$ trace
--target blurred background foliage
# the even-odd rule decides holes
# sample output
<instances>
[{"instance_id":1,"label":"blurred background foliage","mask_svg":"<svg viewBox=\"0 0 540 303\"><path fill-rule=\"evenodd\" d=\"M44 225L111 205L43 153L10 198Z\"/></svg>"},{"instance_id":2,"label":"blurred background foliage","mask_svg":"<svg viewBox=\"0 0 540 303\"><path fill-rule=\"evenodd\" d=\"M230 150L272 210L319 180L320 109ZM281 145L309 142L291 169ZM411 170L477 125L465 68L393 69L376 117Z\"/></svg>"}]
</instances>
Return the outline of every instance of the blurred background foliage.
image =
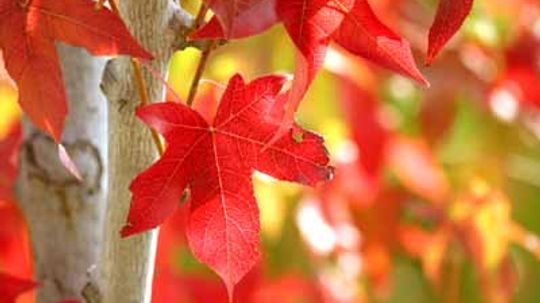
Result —
<instances>
[{"instance_id":1,"label":"blurred background foliage","mask_svg":"<svg viewBox=\"0 0 540 303\"><path fill-rule=\"evenodd\" d=\"M338 302L439 302L540 303L540 261L540 40L540 3L536 0L477 0L472 13L462 29L432 66L420 68L432 86L426 90L405 79L348 54L336 46L328 54L324 70L318 77L301 106L297 118L299 124L323 134L336 169L334 181L315 189L279 182L261 174L254 176L261 217L264 256L261 264L246 277L236 291L235 302L289 302L293 303ZM227 302L225 289L215 275L195 260L186 245L184 230L186 204L162 227L154 285L154 303ZM196 107L214 108L227 80L237 72L251 79L267 73L292 73L294 66L294 49L282 27L277 26L255 38L229 42L215 51L207 68L196 103ZM420 66L425 55L427 31L436 9L437 0L369 0L378 16L410 41ZM20 276L32 276L26 230L9 194L0 192L0 269ZM0 151L8 152L21 115L16 103L16 92L7 77L0 78ZM196 49L187 49L173 56L168 84L182 99L186 98L200 55ZM7 188L13 183L14 159L2 156L0 167L0 187ZM198 1L186 0L181 4L196 12ZM20 302L32 302L32 293L21 297ZM176 98L170 91L166 98Z\"/></svg>"}]
</instances>

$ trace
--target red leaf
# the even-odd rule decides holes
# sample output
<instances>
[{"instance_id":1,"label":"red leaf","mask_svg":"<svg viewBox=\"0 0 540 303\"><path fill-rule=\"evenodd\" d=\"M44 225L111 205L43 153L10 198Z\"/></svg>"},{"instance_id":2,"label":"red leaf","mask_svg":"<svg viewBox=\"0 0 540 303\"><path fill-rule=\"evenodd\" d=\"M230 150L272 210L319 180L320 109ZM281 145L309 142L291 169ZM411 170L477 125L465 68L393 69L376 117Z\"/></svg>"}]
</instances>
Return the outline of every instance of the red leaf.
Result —
<instances>
[{"instance_id":1,"label":"red leaf","mask_svg":"<svg viewBox=\"0 0 540 303\"><path fill-rule=\"evenodd\" d=\"M76 46L85 48L94 55L112 55L125 54L150 59L150 55L133 39L120 19L107 9L96 10L93 2L89 0L34 0L23 6L19 0L0 0L0 48L3 52L7 70L18 86L21 106L37 127L48 133L59 143L67 110L66 97L54 42L61 41Z\"/></svg>"},{"instance_id":2,"label":"red leaf","mask_svg":"<svg viewBox=\"0 0 540 303\"><path fill-rule=\"evenodd\" d=\"M412 192L434 203L444 203L448 197L450 188L443 169L437 162L428 145L422 140L396 136L391 141L388 148L388 164L394 171L401 182Z\"/></svg>"},{"instance_id":3,"label":"red leaf","mask_svg":"<svg viewBox=\"0 0 540 303\"><path fill-rule=\"evenodd\" d=\"M426 61L426 64L429 65L452 36L457 32L472 9L473 0L440 0L439 5L435 19L429 34L429 42L428 53Z\"/></svg>"},{"instance_id":4,"label":"red leaf","mask_svg":"<svg viewBox=\"0 0 540 303\"><path fill-rule=\"evenodd\" d=\"M273 76L263 77L246 85L239 75L231 79L213 122L207 121L197 112L181 104L163 103L140 108L137 113L141 119L164 135L168 147L163 157L151 167L136 178L130 187L134 197L127 224L121 232L124 237L158 226L170 215L177 205L184 190L189 186L191 194L191 210L187 233L190 245L195 255L219 274L225 282L230 296L234 285L253 267L259 257L259 226L258 209L252 192L251 175L254 169L273 176L279 179L313 185L329 179L333 170L327 165L329 160L320 137L295 125L289 129L289 135L281 138L272 146L263 151L262 148L280 126L275 120L266 118L269 111L273 110L276 97L285 81L283 77Z\"/></svg>"},{"instance_id":5,"label":"red leaf","mask_svg":"<svg viewBox=\"0 0 540 303\"><path fill-rule=\"evenodd\" d=\"M204 27L193 35L192 39L213 38L241 38L259 33L275 23L275 17L270 11L274 6L278 18L284 25L289 35L300 53L297 57L294 79L291 90L281 98L287 99L281 127L267 145L274 144L289 128L300 103L309 87L323 64L329 42L333 39L353 53L364 57L382 66L407 76L426 86L429 84L418 70L411 52L408 42L395 34L377 19L366 0L293 0L239 1L215 1L210 4L217 16ZM265 14L254 12L263 6L267 7Z\"/></svg>"},{"instance_id":6,"label":"red leaf","mask_svg":"<svg viewBox=\"0 0 540 303\"><path fill-rule=\"evenodd\" d=\"M35 282L18 278L2 273L0 273L0 303L15 303L16 298L21 294L34 288L38 285Z\"/></svg>"},{"instance_id":7,"label":"red leaf","mask_svg":"<svg viewBox=\"0 0 540 303\"><path fill-rule=\"evenodd\" d=\"M289 35L299 51L301 55L297 56L294 80L290 92L283 97L288 99L283 117L283 124L276 134L267 144L268 146L275 143L281 136L285 135L287 130L293 122L294 115L305 94L318 72L324 62L326 51L332 35L338 28L345 17L349 9L353 6L353 0L277 0L276 9L278 16L283 23Z\"/></svg>"},{"instance_id":8,"label":"red leaf","mask_svg":"<svg viewBox=\"0 0 540 303\"><path fill-rule=\"evenodd\" d=\"M275 7L275 0L262 0L232 1L228 0L224 1L219 1L215 0L211 2L211 6L216 15L208 24L193 34L190 38L195 39L238 39L258 34L263 32L278 22Z\"/></svg>"},{"instance_id":9,"label":"red leaf","mask_svg":"<svg viewBox=\"0 0 540 303\"><path fill-rule=\"evenodd\" d=\"M339 44L349 51L384 67L411 78L421 84L428 87L429 83L417 69L410 47L409 42L397 35L379 20L366 0L356 0L354 6L332 38Z\"/></svg>"},{"instance_id":10,"label":"red leaf","mask_svg":"<svg viewBox=\"0 0 540 303\"><path fill-rule=\"evenodd\" d=\"M362 88L347 77L340 75L339 80L340 103L343 113L352 133L352 138L357 145L359 150L359 163L361 167L371 178L378 179L384 165L387 142L390 136L389 132L384 126L380 118L378 103L375 94Z\"/></svg>"}]
</instances>

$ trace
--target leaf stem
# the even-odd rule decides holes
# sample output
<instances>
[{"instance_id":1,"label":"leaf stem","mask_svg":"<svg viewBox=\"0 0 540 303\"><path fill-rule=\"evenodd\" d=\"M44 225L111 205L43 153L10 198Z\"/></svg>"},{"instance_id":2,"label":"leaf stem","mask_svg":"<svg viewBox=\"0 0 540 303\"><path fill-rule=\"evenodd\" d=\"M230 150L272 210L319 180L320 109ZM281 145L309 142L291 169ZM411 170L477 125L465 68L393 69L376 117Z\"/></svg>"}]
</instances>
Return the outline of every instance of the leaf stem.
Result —
<instances>
[{"instance_id":1,"label":"leaf stem","mask_svg":"<svg viewBox=\"0 0 540 303\"><path fill-rule=\"evenodd\" d=\"M200 83L205 69L212 51L216 45L216 41L210 41L208 45L204 48L194 77L192 81L187 100L186 99L186 104L190 107L192 106L197 93L198 89ZM197 15L192 28L191 32L193 32L199 28L203 23L207 13L209 9L209 7L205 1L202 1Z\"/></svg>"},{"instance_id":2,"label":"leaf stem","mask_svg":"<svg viewBox=\"0 0 540 303\"><path fill-rule=\"evenodd\" d=\"M108 2L111 8L112 12L113 12L118 15L119 15L119 11L117 6L114 0L99 0L96 2L95 9L97 10L101 10L104 6L106 1L107 2Z\"/></svg>"},{"instance_id":3,"label":"leaf stem","mask_svg":"<svg viewBox=\"0 0 540 303\"><path fill-rule=\"evenodd\" d=\"M132 62L133 69L134 73L133 74L138 88L138 92L141 102L141 106L144 106L150 104L150 101L148 97L146 85L144 79L142 75L141 67L139 62L136 58L132 58L131 62ZM165 150L164 146L161 140L160 136L154 128L150 128L153 140L160 154L163 155Z\"/></svg>"},{"instance_id":4,"label":"leaf stem","mask_svg":"<svg viewBox=\"0 0 540 303\"><path fill-rule=\"evenodd\" d=\"M104 6L104 4L106 0L98 0L95 5L95 9L97 10L101 10Z\"/></svg>"},{"instance_id":5,"label":"leaf stem","mask_svg":"<svg viewBox=\"0 0 540 303\"><path fill-rule=\"evenodd\" d=\"M211 53L217 45L217 41L211 41L206 47L203 52L201 57L194 77L191 85L188 97L186 104L191 107L193 103L198 90L199 84L201 81L204 72L210 57Z\"/></svg>"},{"instance_id":6,"label":"leaf stem","mask_svg":"<svg viewBox=\"0 0 540 303\"><path fill-rule=\"evenodd\" d=\"M202 24L203 23L207 13L209 9L209 7L205 1L201 1L201 5L199 9L198 13L192 27L192 31L193 31L199 28Z\"/></svg>"},{"instance_id":7,"label":"leaf stem","mask_svg":"<svg viewBox=\"0 0 540 303\"><path fill-rule=\"evenodd\" d=\"M119 10L117 5L115 1L116 0L108 0L108 2L110 5L111 9L115 14L119 15Z\"/></svg>"}]
</instances>

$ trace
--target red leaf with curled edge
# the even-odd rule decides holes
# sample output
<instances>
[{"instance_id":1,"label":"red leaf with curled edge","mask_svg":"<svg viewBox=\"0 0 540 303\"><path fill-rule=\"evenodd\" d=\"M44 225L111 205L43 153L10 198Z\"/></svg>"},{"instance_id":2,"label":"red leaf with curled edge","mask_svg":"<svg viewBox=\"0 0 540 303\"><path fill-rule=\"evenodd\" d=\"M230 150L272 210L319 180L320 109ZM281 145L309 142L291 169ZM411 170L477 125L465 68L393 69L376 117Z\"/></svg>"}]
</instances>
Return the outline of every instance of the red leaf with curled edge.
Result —
<instances>
[{"instance_id":1,"label":"red leaf with curled edge","mask_svg":"<svg viewBox=\"0 0 540 303\"><path fill-rule=\"evenodd\" d=\"M324 61L328 45L332 35L338 28L353 5L355 0L277 0L276 8L278 16L283 23L289 35L299 51L301 55L297 55L295 75L293 84L288 96L287 108L283 120L286 129L293 120L294 114L306 92L322 65ZM274 141L286 131L283 127L272 141Z\"/></svg>"},{"instance_id":2,"label":"red leaf with curled edge","mask_svg":"<svg viewBox=\"0 0 540 303\"><path fill-rule=\"evenodd\" d=\"M93 1L87 0L34 0L30 1L0 0L0 48L3 52L7 71L16 83L19 90L19 101L23 109L36 126L49 134L59 143L67 110L66 99L59 62L55 47L55 42L64 42L74 46L83 47L95 55L130 55L147 59L152 58L132 37L118 16L106 9L96 10Z\"/></svg>"},{"instance_id":3,"label":"red leaf with curled edge","mask_svg":"<svg viewBox=\"0 0 540 303\"><path fill-rule=\"evenodd\" d=\"M0 273L0 303L15 303L16 299L19 295L36 287L37 283L33 281L21 279L4 273Z\"/></svg>"},{"instance_id":4,"label":"red leaf with curled edge","mask_svg":"<svg viewBox=\"0 0 540 303\"><path fill-rule=\"evenodd\" d=\"M328 166L328 157L321 137L294 125L289 129L289 135L281 137L273 146L261 149L280 127L279 123L268 117L286 79L278 76L262 77L246 85L238 74L231 79L213 121L207 121L197 112L183 105L175 103L161 103L140 108L136 113L144 122L158 131L165 137L168 147L162 158L134 180L130 188L133 194L133 201L128 217L128 223L122 230L122 235L127 236L156 227L168 217L178 204L184 190L189 186L191 199L187 233L189 243L195 255L219 274L224 281L231 297L234 285L252 268L259 258L259 223L258 210L252 190L251 173L257 170L282 180L297 182L313 186L332 177L332 168Z\"/></svg>"},{"instance_id":5,"label":"red leaf with curled edge","mask_svg":"<svg viewBox=\"0 0 540 303\"><path fill-rule=\"evenodd\" d=\"M429 41L428 52L426 60L426 64L429 65L445 45L460 28L464 21L471 11L473 3L473 0L440 0L435 19L430 29L429 36Z\"/></svg>"},{"instance_id":6,"label":"red leaf with curled edge","mask_svg":"<svg viewBox=\"0 0 540 303\"><path fill-rule=\"evenodd\" d=\"M379 20L366 0L356 0L352 9L347 15L339 28L333 35L333 39L340 45L352 53L365 58L381 66L389 69L408 77L425 86L429 86L428 82L419 71L416 65L410 46L409 42L402 38L396 34Z\"/></svg>"},{"instance_id":7,"label":"red leaf with curled edge","mask_svg":"<svg viewBox=\"0 0 540 303\"><path fill-rule=\"evenodd\" d=\"M214 0L209 3L216 15L204 26L189 37L192 39L238 39L258 34L266 30L278 22L275 6L277 0L256 0L232 1L228 0L224 1L218 1Z\"/></svg>"}]
</instances>

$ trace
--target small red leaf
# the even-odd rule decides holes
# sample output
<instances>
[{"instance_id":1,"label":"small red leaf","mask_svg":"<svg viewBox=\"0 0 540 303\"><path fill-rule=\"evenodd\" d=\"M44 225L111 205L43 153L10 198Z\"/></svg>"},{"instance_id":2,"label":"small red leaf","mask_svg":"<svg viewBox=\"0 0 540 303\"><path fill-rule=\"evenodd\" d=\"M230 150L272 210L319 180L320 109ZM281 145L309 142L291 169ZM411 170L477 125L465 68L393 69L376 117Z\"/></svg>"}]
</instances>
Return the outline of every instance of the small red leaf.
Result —
<instances>
[{"instance_id":1,"label":"small red leaf","mask_svg":"<svg viewBox=\"0 0 540 303\"><path fill-rule=\"evenodd\" d=\"M219 274L224 281L231 297L234 285L252 268L259 258L259 223L258 210L252 190L251 175L255 169L279 179L313 185L329 179L332 173L326 151L319 136L293 125L289 130L289 135L283 136L273 145L263 151L263 147L279 128L279 123L267 115L274 110L276 97L284 83L284 78L276 76L263 77L246 85L240 76L235 76L230 81L213 121L206 121L198 112L178 103L161 103L140 108L136 113L143 121L163 134L168 145L166 152L160 160L134 180L130 188L133 194L133 200L127 224L121 232L124 237L158 226L169 216L178 204L185 189L189 186L191 199L191 211L187 231L189 243L195 255Z\"/></svg>"},{"instance_id":2,"label":"small red leaf","mask_svg":"<svg viewBox=\"0 0 540 303\"><path fill-rule=\"evenodd\" d=\"M472 9L473 0L440 0L439 5L435 19L429 34L429 42L428 53L426 61L426 64L429 65L452 36L457 32Z\"/></svg>"}]
</instances>

